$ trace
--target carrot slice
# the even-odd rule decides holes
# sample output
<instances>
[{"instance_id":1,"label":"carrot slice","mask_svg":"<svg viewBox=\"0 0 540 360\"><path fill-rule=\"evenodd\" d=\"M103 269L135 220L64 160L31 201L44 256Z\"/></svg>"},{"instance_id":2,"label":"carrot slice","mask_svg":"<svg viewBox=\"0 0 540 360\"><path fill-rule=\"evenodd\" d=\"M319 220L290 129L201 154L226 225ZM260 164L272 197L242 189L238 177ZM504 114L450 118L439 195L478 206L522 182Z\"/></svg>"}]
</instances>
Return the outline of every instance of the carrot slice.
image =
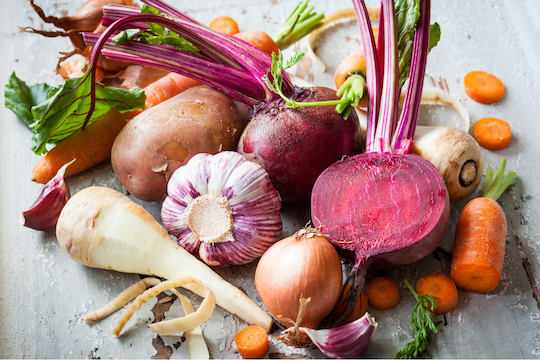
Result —
<instances>
[{"instance_id":1,"label":"carrot slice","mask_svg":"<svg viewBox=\"0 0 540 360\"><path fill-rule=\"evenodd\" d=\"M468 96L475 101L484 104L490 104L500 101L504 96L505 92L503 83L495 76L482 71L474 71L467 74L464 79L465 91Z\"/></svg>"},{"instance_id":2,"label":"carrot slice","mask_svg":"<svg viewBox=\"0 0 540 360\"><path fill-rule=\"evenodd\" d=\"M437 305L432 312L436 314L441 314L446 313L452 310L457 306L459 298L458 297L458 293L456 285L452 279L447 275L441 272L431 272L424 275L416 284L416 292L419 294L427 294L436 298Z\"/></svg>"},{"instance_id":3,"label":"carrot slice","mask_svg":"<svg viewBox=\"0 0 540 360\"><path fill-rule=\"evenodd\" d=\"M489 150L499 150L505 148L510 144L512 136L511 132L511 128L509 124L503 120L495 118L484 118L479 120L474 124L473 129L474 135L478 143L483 147Z\"/></svg>"},{"instance_id":4,"label":"carrot slice","mask_svg":"<svg viewBox=\"0 0 540 360\"><path fill-rule=\"evenodd\" d=\"M232 35L239 33L239 29L238 25L236 21L230 17L226 16L220 16L212 21L209 25L210 29Z\"/></svg>"},{"instance_id":5,"label":"carrot slice","mask_svg":"<svg viewBox=\"0 0 540 360\"><path fill-rule=\"evenodd\" d=\"M255 325L250 325L243 329L236 335L235 340L236 345L240 355L245 358L261 358L267 353L268 349L268 334L265 329L259 326Z\"/></svg>"},{"instance_id":6,"label":"carrot slice","mask_svg":"<svg viewBox=\"0 0 540 360\"><path fill-rule=\"evenodd\" d=\"M366 291L362 289L361 294L356 303L352 312L345 321L345 323L349 323L355 321L361 317L367 312L368 308L368 299ZM336 306L336 313L341 314L345 308L346 303L345 300L347 297L343 297L345 298L340 298L340 300ZM351 288L351 284L347 284L344 291L346 296Z\"/></svg>"},{"instance_id":7,"label":"carrot slice","mask_svg":"<svg viewBox=\"0 0 540 360\"><path fill-rule=\"evenodd\" d=\"M398 305L401 299L398 287L395 281L390 278L386 277L377 277L372 280L367 284L366 289L369 304L376 309L381 310L387 310L392 308Z\"/></svg>"}]
</instances>

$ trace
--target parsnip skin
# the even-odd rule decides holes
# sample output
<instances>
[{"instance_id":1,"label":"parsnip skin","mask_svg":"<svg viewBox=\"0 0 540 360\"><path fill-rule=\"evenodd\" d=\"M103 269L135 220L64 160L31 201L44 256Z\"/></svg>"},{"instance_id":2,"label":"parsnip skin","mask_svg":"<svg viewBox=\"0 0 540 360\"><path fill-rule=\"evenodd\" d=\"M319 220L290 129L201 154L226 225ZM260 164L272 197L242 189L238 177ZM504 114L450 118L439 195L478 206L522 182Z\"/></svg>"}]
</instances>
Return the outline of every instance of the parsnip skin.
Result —
<instances>
[{"instance_id":1,"label":"parsnip skin","mask_svg":"<svg viewBox=\"0 0 540 360\"><path fill-rule=\"evenodd\" d=\"M74 195L68 202L60 214L56 230L58 240L63 250L74 260L87 266L124 272L151 275L171 279L183 276L194 276L207 286L216 296L216 303L251 324L259 325L269 331L272 324L272 318L240 290L224 280L207 266L175 243L163 227L143 208L124 195L109 188L97 187L89 187ZM206 292L202 286L185 286L202 297Z\"/></svg>"}]
</instances>

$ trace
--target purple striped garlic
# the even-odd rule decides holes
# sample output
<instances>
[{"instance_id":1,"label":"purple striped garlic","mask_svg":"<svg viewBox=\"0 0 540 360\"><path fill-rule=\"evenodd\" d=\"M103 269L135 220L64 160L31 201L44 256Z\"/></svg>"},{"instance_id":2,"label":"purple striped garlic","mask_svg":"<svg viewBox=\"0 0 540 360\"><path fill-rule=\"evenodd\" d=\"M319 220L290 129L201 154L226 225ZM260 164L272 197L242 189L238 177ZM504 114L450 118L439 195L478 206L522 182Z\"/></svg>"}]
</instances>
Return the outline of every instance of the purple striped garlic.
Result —
<instances>
[{"instance_id":1,"label":"purple striped garlic","mask_svg":"<svg viewBox=\"0 0 540 360\"><path fill-rule=\"evenodd\" d=\"M282 223L280 215L281 205L281 198L271 183L265 170L258 164L249 161L237 152L225 151L215 155L207 154L197 154L185 165L175 171L168 184L168 195L163 204L161 214L163 223L166 229L177 238L178 244L211 266L219 266L240 265L250 263L259 257L275 242L280 239L282 231Z\"/></svg>"}]
</instances>

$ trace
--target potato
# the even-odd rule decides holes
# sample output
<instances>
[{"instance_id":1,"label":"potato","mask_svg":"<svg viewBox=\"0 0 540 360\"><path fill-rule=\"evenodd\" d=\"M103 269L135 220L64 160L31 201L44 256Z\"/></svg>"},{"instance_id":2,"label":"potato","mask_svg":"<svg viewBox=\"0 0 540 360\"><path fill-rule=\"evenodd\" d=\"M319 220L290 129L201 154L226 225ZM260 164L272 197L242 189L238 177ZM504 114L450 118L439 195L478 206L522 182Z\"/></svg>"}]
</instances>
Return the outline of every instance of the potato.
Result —
<instances>
[{"instance_id":1,"label":"potato","mask_svg":"<svg viewBox=\"0 0 540 360\"><path fill-rule=\"evenodd\" d=\"M199 86L190 89L170 99L143 112L134 118L125 126L116 139L113 145L111 157L112 164L117 177L126 189L137 198L146 201L162 201L166 196L166 188L168 180L177 168L187 163L190 158L199 153L217 153L223 150L235 150L248 118L248 107L233 100L220 91L207 86Z\"/></svg>"}]
</instances>

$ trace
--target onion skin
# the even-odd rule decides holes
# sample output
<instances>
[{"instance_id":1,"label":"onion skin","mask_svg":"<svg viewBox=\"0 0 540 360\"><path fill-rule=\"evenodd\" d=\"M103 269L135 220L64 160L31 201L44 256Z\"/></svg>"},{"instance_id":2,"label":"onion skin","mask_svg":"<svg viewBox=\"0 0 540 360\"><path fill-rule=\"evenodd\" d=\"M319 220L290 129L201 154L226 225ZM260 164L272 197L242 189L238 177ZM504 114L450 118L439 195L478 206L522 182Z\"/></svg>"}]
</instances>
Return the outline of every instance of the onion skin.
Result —
<instances>
[{"instance_id":1,"label":"onion skin","mask_svg":"<svg viewBox=\"0 0 540 360\"><path fill-rule=\"evenodd\" d=\"M250 122L245 128L238 145L238 151L249 160L258 163L267 171L274 186L286 203L308 203L313 185L323 170L346 155L350 156L364 151L358 118L355 112L351 112L346 122L335 110L334 106L301 107L294 109L287 107L282 99L257 106L253 111ZM311 87L309 88L297 88L291 98L296 101L305 102L332 100L338 99L335 90L322 87Z\"/></svg>"},{"instance_id":2,"label":"onion skin","mask_svg":"<svg viewBox=\"0 0 540 360\"><path fill-rule=\"evenodd\" d=\"M259 296L270 313L276 317L282 316L295 321L297 317L300 297L311 297L311 301L307 307L304 318L299 325L316 329L322 321L332 310L337 303L342 289L342 271L340 258L336 250L322 234L308 231L307 234L302 230L295 234L279 241L270 247L261 258L257 266L255 274L255 283Z\"/></svg>"}]
</instances>

